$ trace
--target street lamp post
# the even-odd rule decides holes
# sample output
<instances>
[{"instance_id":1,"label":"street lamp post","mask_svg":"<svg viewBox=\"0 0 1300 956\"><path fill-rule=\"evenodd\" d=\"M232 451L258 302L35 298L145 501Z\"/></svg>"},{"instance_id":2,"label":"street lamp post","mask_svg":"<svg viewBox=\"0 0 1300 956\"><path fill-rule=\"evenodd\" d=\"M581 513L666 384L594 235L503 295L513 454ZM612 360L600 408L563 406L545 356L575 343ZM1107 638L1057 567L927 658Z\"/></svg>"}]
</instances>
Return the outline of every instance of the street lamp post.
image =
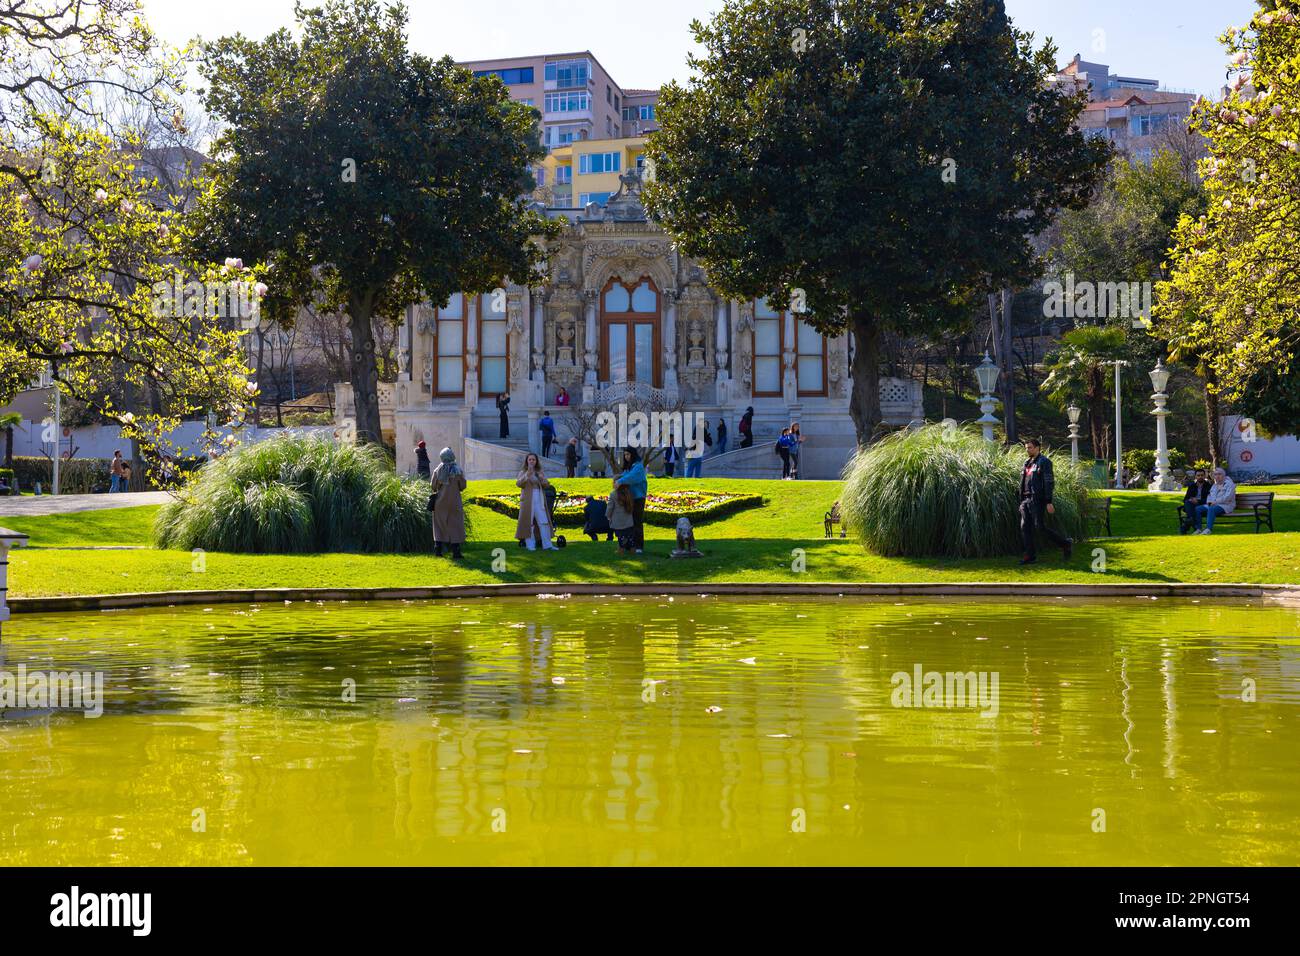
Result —
<instances>
[{"instance_id":1,"label":"street lamp post","mask_svg":"<svg viewBox=\"0 0 1300 956\"><path fill-rule=\"evenodd\" d=\"M996 406L994 392L999 374L999 369L992 361L986 349L981 363L975 370L978 386L981 392L979 406L984 415L977 421L982 427L985 440L994 442L994 427L1001 422L992 414Z\"/></svg>"},{"instance_id":2,"label":"street lamp post","mask_svg":"<svg viewBox=\"0 0 1300 956\"><path fill-rule=\"evenodd\" d=\"M1115 456L1116 468L1115 489L1123 490L1125 486L1123 476L1122 453L1122 403L1121 380L1122 368L1130 364L1123 360L1115 360L1104 364L1114 365L1115 373Z\"/></svg>"},{"instance_id":3,"label":"street lamp post","mask_svg":"<svg viewBox=\"0 0 1300 956\"><path fill-rule=\"evenodd\" d=\"M1166 388L1170 374L1159 359L1157 365L1149 374L1154 390L1152 397L1155 407L1152 413L1157 419L1156 473L1153 480L1148 486L1149 491L1174 491L1176 487L1171 471L1167 440L1166 419L1169 414L1166 406L1168 398Z\"/></svg>"},{"instance_id":4,"label":"street lamp post","mask_svg":"<svg viewBox=\"0 0 1300 956\"><path fill-rule=\"evenodd\" d=\"M1066 410L1069 421L1071 448L1071 463L1077 465L1079 458L1079 422L1082 410L1075 404L1071 403Z\"/></svg>"}]
</instances>

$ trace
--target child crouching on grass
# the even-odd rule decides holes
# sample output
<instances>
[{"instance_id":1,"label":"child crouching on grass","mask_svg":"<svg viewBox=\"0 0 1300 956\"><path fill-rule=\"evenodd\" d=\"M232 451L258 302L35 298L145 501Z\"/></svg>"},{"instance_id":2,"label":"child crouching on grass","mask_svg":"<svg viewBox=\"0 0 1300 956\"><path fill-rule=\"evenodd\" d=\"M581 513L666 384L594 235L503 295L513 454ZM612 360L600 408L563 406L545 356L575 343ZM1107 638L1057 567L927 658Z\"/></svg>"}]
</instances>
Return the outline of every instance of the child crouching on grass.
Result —
<instances>
[{"instance_id":1,"label":"child crouching on grass","mask_svg":"<svg viewBox=\"0 0 1300 956\"><path fill-rule=\"evenodd\" d=\"M606 512L610 528L617 537L620 553L630 553L634 547L634 519L633 515L634 501L630 488L626 485L616 485L609 498Z\"/></svg>"}]
</instances>

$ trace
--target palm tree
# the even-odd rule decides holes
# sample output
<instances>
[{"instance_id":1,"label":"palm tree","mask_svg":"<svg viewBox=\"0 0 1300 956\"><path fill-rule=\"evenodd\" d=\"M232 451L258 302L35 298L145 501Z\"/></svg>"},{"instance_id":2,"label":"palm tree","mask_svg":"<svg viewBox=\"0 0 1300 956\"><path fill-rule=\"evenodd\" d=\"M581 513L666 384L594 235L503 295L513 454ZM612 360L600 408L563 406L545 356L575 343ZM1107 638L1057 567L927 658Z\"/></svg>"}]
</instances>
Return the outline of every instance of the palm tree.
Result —
<instances>
[{"instance_id":1,"label":"palm tree","mask_svg":"<svg viewBox=\"0 0 1300 956\"><path fill-rule=\"evenodd\" d=\"M0 413L0 429L5 433L5 468L12 469L13 465L13 428L22 426L23 418L19 412Z\"/></svg>"},{"instance_id":2,"label":"palm tree","mask_svg":"<svg viewBox=\"0 0 1300 956\"><path fill-rule=\"evenodd\" d=\"M1102 435L1106 399L1107 363L1124 356L1126 349L1126 334L1122 327L1115 325L1079 326L1065 334L1058 345L1045 357L1044 366L1047 374L1040 387L1058 406L1063 407L1071 402L1078 402L1087 412L1093 456L1098 457L1106 447Z\"/></svg>"}]
</instances>

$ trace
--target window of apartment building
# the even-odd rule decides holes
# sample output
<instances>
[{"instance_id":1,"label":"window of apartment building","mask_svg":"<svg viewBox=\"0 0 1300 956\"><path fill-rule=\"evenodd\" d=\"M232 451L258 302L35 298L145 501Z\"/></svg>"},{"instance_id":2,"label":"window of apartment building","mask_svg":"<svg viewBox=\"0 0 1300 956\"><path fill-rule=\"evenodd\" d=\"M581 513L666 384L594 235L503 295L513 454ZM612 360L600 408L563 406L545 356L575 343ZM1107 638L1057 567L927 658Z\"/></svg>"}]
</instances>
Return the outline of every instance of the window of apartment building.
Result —
<instances>
[{"instance_id":1,"label":"window of apartment building","mask_svg":"<svg viewBox=\"0 0 1300 956\"><path fill-rule=\"evenodd\" d=\"M537 166L534 171L537 186L542 187L546 185L546 169L542 166Z\"/></svg>"},{"instance_id":2,"label":"window of apartment building","mask_svg":"<svg viewBox=\"0 0 1300 956\"><path fill-rule=\"evenodd\" d=\"M1149 136L1153 131L1152 117L1149 115L1134 115L1130 117L1130 136Z\"/></svg>"},{"instance_id":3,"label":"window of apartment building","mask_svg":"<svg viewBox=\"0 0 1300 956\"><path fill-rule=\"evenodd\" d=\"M497 76L507 85L530 84L534 82L534 67L523 67L519 68L480 70L473 74L479 77L493 75Z\"/></svg>"},{"instance_id":4,"label":"window of apartment building","mask_svg":"<svg viewBox=\"0 0 1300 956\"><path fill-rule=\"evenodd\" d=\"M612 88L608 83L606 87L607 101L608 104L612 104L613 102Z\"/></svg>"},{"instance_id":5,"label":"window of apartment building","mask_svg":"<svg viewBox=\"0 0 1300 956\"><path fill-rule=\"evenodd\" d=\"M572 165L561 165L556 167L555 174L555 185L572 183Z\"/></svg>"},{"instance_id":6,"label":"window of apartment building","mask_svg":"<svg viewBox=\"0 0 1300 956\"><path fill-rule=\"evenodd\" d=\"M613 135L613 127L612 120L608 115L605 117L606 135L608 137Z\"/></svg>"},{"instance_id":7,"label":"window of apartment building","mask_svg":"<svg viewBox=\"0 0 1300 956\"><path fill-rule=\"evenodd\" d=\"M436 329L436 356L434 394L442 396L459 396L464 394L464 381L465 303L463 294L457 293L451 297L446 307L437 309L435 313Z\"/></svg>"},{"instance_id":8,"label":"window of apartment building","mask_svg":"<svg viewBox=\"0 0 1300 956\"><path fill-rule=\"evenodd\" d=\"M489 293L477 297L479 317L480 394L489 397L499 395L507 391L507 375L509 352L505 296Z\"/></svg>"},{"instance_id":9,"label":"window of apartment building","mask_svg":"<svg viewBox=\"0 0 1300 956\"><path fill-rule=\"evenodd\" d=\"M643 121L653 121L655 118L655 104L641 105L638 109L639 119Z\"/></svg>"},{"instance_id":10,"label":"window of apartment building","mask_svg":"<svg viewBox=\"0 0 1300 956\"><path fill-rule=\"evenodd\" d=\"M535 107L535 102L534 98L521 98L517 101L529 107Z\"/></svg>"},{"instance_id":11,"label":"window of apartment building","mask_svg":"<svg viewBox=\"0 0 1300 956\"><path fill-rule=\"evenodd\" d=\"M590 109L590 94L583 92L568 92L566 93L546 93L545 98L545 111L549 113L586 111Z\"/></svg>"},{"instance_id":12,"label":"window of apartment building","mask_svg":"<svg viewBox=\"0 0 1300 956\"><path fill-rule=\"evenodd\" d=\"M585 127L577 125L558 125L546 127L546 144L550 146L564 145L587 138L587 132Z\"/></svg>"},{"instance_id":13,"label":"window of apartment building","mask_svg":"<svg viewBox=\"0 0 1300 956\"><path fill-rule=\"evenodd\" d=\"M610 152L608 153L594 153L584 154L580 156L579 174L585 174L615 172L619 172L621 167L619 152Z\"/></svg>"},{"instance_id":14,"label":"window of apartment building","mask_svg":"<svg viewBox=\"0 0 1300 956\"><path fill-rule=\"evenodd\" d=\"M755 301L754 342L754 395L772 397L782 395L783 352L789 345L795 352L795 364L798 394L802 396L826 395L826 344L824 336L803 320L795 318L795 339L793 343L786 342L786 323L787 313L772 309L764 297Z\"/></svg>"},{"instance_id":15,"label":"window of apartment building","mask_svg":"<svg viewBox=\"0 0 1300 956\"><path fill-rule=\"evenodd\" d=\"M588 60L572 60L570 61L558 61L546 64L544 76L547 81L553 81L561 88L584 87L588 84L590 71Z\"/></svg>"},{"instance_id":16,"label":"window of apartment building","mask_svg":"<svg viewBox=\"0 0 1300 956\"><path fill-rule=\"evenodd\" d=\"M623 120L628 122L636 120L638 116L637 108L633 107L624 107L621 112L622 118Z\"/></svg>"},{"instance_id":17,"label":"window of apartment building","mask_svg":"<svg viewBox=\"0 0 1300 956\"><path fill-rule=\"evenodd\" d=\"M611 192L606 191L604 192L598 192L580 193L578 206L583 209L589 204L595 202L603 207L611 195Z\"/></svg>"},{"instance_id":18,"label":"window of apartment building","mask_svg":"<svg viewBox=\"0 0 1300 956\"><path fill-rule=\"evenodd\" d=\"M619 110L620 99L619 95L615 94L613 99L613 103L615 111L618 112Z\"/></svg>"}]
</instances>

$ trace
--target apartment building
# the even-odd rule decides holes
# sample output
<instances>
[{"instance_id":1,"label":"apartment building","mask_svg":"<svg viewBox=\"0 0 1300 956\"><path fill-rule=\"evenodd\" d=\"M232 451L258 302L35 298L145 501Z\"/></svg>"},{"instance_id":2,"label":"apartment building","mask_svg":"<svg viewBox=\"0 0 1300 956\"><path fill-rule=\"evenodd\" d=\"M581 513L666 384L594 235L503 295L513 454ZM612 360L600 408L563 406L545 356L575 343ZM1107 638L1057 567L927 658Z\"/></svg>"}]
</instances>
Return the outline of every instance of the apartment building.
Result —
<instances>
[{"instance_id":1,"label":"apartment building","mask_svg":"<svg viewBox=\"0 0 1300 956\"><path fill-rule=\"evenodd\" d=\"M1162 90L1157 80L1112 74L1108 65L1083 61L1078 53L1056 76L1057 84L1069 89L1086 90L1089 100L1077 124L1086 137L1107 139L1120 151L1137 161L1149 162L1153 154L1171 141L1170 134L1182 129L1198 96L1192 93Z\"/></svg>"},{"instance_id":2,"label":"apartment building","mask_svg":"<svg viewBox=\"0 0 1300 956\"><path fill-rule=\"evenodd\" d=\"M549 186L552 207L585 209L591 202L603 206L620 188L619 176L630 169L640 169L644 167L646 135L606 139L582 140L552 149L537 173L539 185Z\"/></svg>"},{"instance_id":3,"label":"apartment building","mask_svg":"<svg viewBox=\"0 0 1300 956\"><path fill-rule=\"evenodd\" d=\"M590 51L461 62L460 66L471 70L477 75L497 75L508 88L512 99L537 108L542 114L543 142L550 149L582 140L615 138L648 132L653 124L654 106L658 91L642 89L626 90L615 81Z\"/></svg>"}]
</instances>

